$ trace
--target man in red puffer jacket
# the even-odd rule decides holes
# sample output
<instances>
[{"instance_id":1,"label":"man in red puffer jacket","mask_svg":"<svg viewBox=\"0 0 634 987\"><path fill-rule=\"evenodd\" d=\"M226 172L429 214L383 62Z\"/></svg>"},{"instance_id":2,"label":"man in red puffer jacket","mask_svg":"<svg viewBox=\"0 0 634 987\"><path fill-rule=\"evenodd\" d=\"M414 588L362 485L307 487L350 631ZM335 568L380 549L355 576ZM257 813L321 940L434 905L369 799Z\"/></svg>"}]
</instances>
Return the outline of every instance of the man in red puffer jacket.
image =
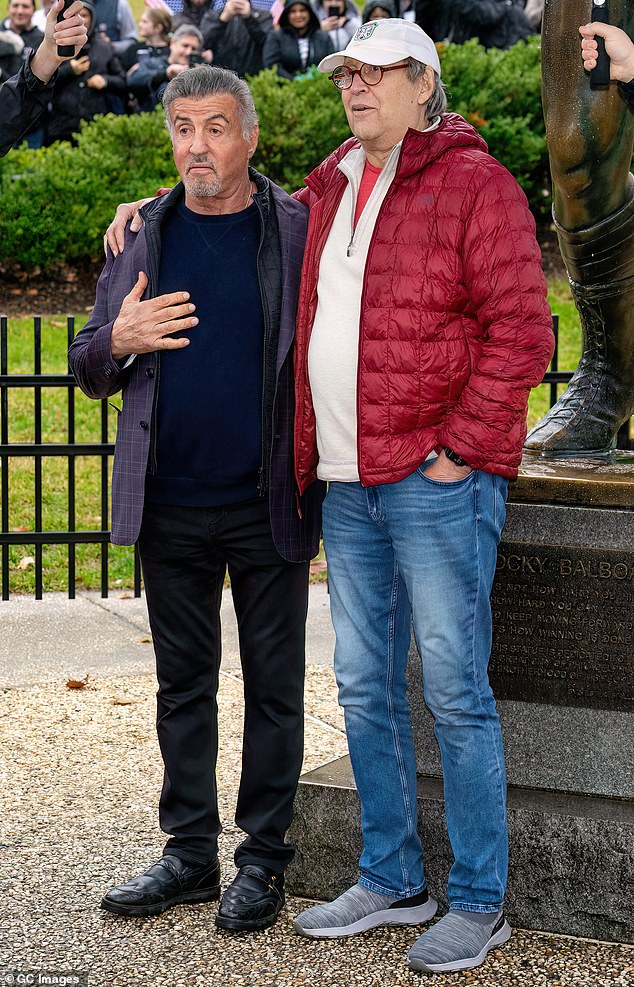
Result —
<instances>
[{"instance_id":1,"label":"man in red puffer jacket","mask_svg":"<svg viewBox=\"0 0 634 987\"><path fill-rule=\"evenodd\" d=\"M428 892L416 822L416 770L405 677L411 618L422 659L425 700L434 717L443 766L447 825L454 857L448 884L449 913L412 946L409 967L435 973L477 966L512 934L503 912L508 857L503 749L499 721L487 674L491 640L490 593L504 518L508 479L516 476L525 434L528 394L541 380L552 354L553 336L534 224L524 194L510 174L488 154L485 142L459 115L448 114L434 42L416 25L396 18L364 23L344 50L324 58L319 67L339 87L353 136L310 175L298 197L311 207L296 330L296 473L300 492L318 477L329 482L323 521L336 643L335 663L355 779L361 802L364 845L358 883L333 902L308 909L294 922L298 933L314 938L344 937L382 924L413 924L429 921L437 907Z\"/></svg>"}]
</instances>

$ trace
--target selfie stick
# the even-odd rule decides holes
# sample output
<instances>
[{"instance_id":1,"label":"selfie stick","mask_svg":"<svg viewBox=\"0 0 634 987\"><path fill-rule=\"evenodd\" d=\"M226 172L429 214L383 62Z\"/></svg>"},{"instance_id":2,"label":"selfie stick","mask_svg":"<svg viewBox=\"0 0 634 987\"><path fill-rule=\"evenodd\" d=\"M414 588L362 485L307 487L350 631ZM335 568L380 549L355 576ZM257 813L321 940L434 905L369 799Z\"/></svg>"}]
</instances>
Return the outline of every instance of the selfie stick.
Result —
<instances>
[{"instance_id":1,"label":"selfie stick","mask_svg":"<svg viewBox=\"0 0 634 987\"><path fill-rule=\"evenodd\" d=\"M608 85L610 81L610 60L605 48L605 40L598 36L596 39L598 47L597 58L597 65L590 73L590 85L592 89ZM607 24L609 23L609 13L607 0L593 0L592 15L592 20Z\"/></svg>"},{"instance_id":2,"label":"selfie stick","mask_svg":"<svg viewBox=\"0 0 634 987\"><path fill-rule=\"evenodd\" d=\"M75 50L74 46L65 45L61 46L57 45L57 55L60 57L67 57L75 54ZM59 24L64 18L64 13L72 4L73 0L65 0L63 9L58 14L56 19Z\"/></svg>"}]
</instances>

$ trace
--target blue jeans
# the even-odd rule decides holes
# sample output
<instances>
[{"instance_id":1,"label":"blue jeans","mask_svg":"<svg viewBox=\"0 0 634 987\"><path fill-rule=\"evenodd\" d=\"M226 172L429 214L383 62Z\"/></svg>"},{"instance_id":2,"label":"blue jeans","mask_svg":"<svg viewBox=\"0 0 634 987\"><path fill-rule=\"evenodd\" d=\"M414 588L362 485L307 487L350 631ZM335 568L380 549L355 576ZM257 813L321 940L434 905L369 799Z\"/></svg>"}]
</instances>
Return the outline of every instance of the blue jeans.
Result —
<instances>
[{"instance_id":1,"label":"blue jeans","mask_svg":"<svg viewBox=\"0 0 634 987\"><path fill-rule=\"evenodd\" d=\"M335 667L355 780L360 797L364 848L360 861L361 883L372 890L397 897L413 896L426 886L421 843L417 831L416 770L410 712L406 694L406 668L412 617L417 645L422 658L424 698L433 716L442 759L447 827L454 857L448 885L450 908L493 913L502 905L508 866L505 774L500 723L487 673L491 644L490 594L506 509L507 480L477 471L458 481L446 483L427 478L423 466L401 482L365 488L358 483L331 482L325 502L323 523L333 623L336 633Z\"/></svg>"}]
</instances>

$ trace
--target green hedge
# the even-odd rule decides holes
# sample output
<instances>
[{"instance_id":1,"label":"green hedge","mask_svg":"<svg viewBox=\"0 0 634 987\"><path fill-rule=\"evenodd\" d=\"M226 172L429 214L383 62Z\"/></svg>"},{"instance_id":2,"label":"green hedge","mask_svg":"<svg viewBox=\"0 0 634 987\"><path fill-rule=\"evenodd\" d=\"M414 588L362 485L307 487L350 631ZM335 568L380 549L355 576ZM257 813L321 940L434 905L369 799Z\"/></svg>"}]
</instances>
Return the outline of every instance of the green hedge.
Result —
<instances>
[{"instance_id":1,"label":"green hedge","mask_svg":"<svg viewBox=\"0 0 634 987\"><path fill-rule=\"evenodd\" d=\"M161 109L153 113L130 117L104 116L81 128L76 147L62 142L39 151L15 150L0 162L0 262L14 261L26 268L62 260L99 259L103 232L118 203L151 194L159 186L173 183L176 177ZM441 46L443 77L449 91L450 108L464 115L484 136L492 153L508 167L525 189L537 221L548 221L550 205L548 165L540 98L540 40L536 37L507 51L485 50L472 41L462 46ZM280 80L272 69L250 80L260 119L260 144L253 164L288 190L295 190L313 167L350 134L339 95L326 77L314 71L293 82Z\"/></svg>"}]
</instances>

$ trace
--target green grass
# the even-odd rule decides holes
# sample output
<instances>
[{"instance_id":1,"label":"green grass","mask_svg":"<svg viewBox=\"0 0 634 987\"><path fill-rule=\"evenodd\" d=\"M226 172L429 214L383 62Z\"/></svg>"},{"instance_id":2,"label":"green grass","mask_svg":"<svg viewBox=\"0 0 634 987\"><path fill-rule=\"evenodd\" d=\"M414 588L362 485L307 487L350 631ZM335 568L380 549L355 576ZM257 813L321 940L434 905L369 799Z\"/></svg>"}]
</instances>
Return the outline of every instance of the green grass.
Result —
<instances>
[{"instance_id":1,"label":"green grass","mask_svg":"<svg viewBox=\"0 0 634 987\"><path fill-rule=\"evenodd\" d=\"M575 369L581 354L581 332L578 314L575 307L567 278L563 277L550 280L548 298L552 312L559 316L558 368L565 371ZM529 402L528 427L532 427L547 413L550 403L550 385L541 385L532 391ZM564 392L566 385L558 385L558 396Z\"/></svg>"},{"instance_id":2,"label":"green grass","mask_svg":"<svg viewBox=\"0 0 634 987\"><path fill-rule=\"evenodd\" d=\"M35 530L35 501L34 458L11 458L9 462L9 530ZM68 530L68 466L65 457L44 458L42 467L43 485L42 526L44 530ZM79 530L101 529L100 482L100 461L95 457L76 457L76 526ZM560 369L574 369L580 355L580 332L577 314L565 278L551 282L550 305L560 317ZM42 373L66 373L66 317L54 315L42 319ZM67 393L65 389L42 388L42 442L64 442L68 441L67 420ZM32 388L9 389L9 442L30 443L34 441L34 397ZM10 373L33 373L33 320L13 318L9 320L8 367ZM75 441L98 442L101 438L101 406L75 389L76 415ZM78 545L76 549L76 584L78 589L98 589L100 584L100 546ZM44 551L44 589L67 591L67 546L45 546ZM34 545L12 547L10 551L10 584L12 593L32 593L34 589L34 567L30 565L23 569L19 568L22 559L34 556ZM110 588L130 588L133 583L133 552L131 548L110 546ZM543 385L532 392L529 408L529 425L535 424L548 410L549 387ZM112 410L109 414L109 441L115 441L116 415ZM77 315L76 331L86 322L86 315ZM313 579L324 579L324 573L315 573Z\"/></svg>"}]
</instances>

